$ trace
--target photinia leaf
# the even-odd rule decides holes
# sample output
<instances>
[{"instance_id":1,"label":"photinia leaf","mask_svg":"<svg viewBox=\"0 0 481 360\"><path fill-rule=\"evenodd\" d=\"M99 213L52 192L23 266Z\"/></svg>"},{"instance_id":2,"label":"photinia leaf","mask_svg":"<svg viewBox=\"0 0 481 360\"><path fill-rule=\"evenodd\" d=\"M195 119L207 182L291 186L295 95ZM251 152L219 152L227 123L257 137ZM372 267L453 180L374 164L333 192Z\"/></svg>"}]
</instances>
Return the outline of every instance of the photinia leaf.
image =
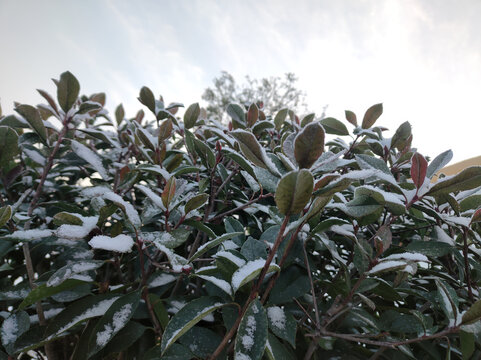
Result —
<instances>
[{"instance_id":1,"label":"photinia leaf","mask_svg":"<svg viewBox=\"0 0 481 360\"><path fill-rule=\"evenodd\" d=\"M294 156L300 168L310 168L324 151L324 142L325 134L322 126L316 122L315 123L311 123L304 127L302 131L297 135L294 141Z\"/></svg>"},{"instance_id":2,"label":"photinia leaf","mask_svg":"<svg viewBox=\"0 0 481 360\"><path fill-rule=\"evenodd\" d=\"M432 178L435 174L450 162L453 156L453 154L452 150L447 150L439 155L430 162L427 170L427 174L426 174L428 178Z\"/></svg>"},{"instance_id":3,"label":"photinia leaf","mask_svg":"<svg viewBox=\"0 0 481 360\"><path fill-rule=\"evenodd\" d=\"M258 259L256 260L247 262L246 264L241 267L233 274L231 283L234 293L240 288L254 279L260 274L265 264L266 260L262 259ZM275 272L280 271L278 264L270 263L267 273Z\"/></svg>"},{"instance_id":4,"label":"photinia leaf","mask_svg":"<svg viewBox=\"0 0 481 360\"><path fill-rule=\"evenodd\" d=\"M244 315L239 326L235 342L234 355L234 360L246 360L244 359L260 360L264 353L267 342L268 329L266 313L264 307L257 298L256 300L252 301Z\"/></svg>"},{"instance_id":5,"label":"photinia leaf","mask_svg":"<svg viewBox=\"0 0 481 360\"><path fill-rule=\"evenodd\" d=\"M138 306L140 301L141 291L136 291L123 296L116 300L97 323L91 335L88 348L89 348L89 357L95 354L107 345L112 338L121 330L126 326Z\"/></svg>"},{"instance_id":6,"label":"photinia leaf","mask_svg":"<svg viewBox=\"0 0 481 360\"><path fill-rule=\"evenodd\" d=\"M481 166L474 166L465 169L456 175L445 179L441 179L433 185L426 195L434 196L456 192L460 191L469 190L481 186Z\"/></svg>"},{"instance_id":7,"label":"photinia leaf","mask_svg":"<svg viewBox=\"0 0 481 360\"><path fill-rule=\"evenodd\" d=\"M198 103L194 103L189 106L186 110L184 116L184 126L186 129L190 129L195 126L200 114L200 107Z\"/></svg>"},{"instance_id":8,"label":"photinia leaf","mask_svg":"<svg viewBox=\"0 0 481 360\"><path fill-rule=\"evenodd\" d=\"M224 305L217 297L201 297L191 301L177 312L169 322L162 337L161 348L162 355L164 354L168 348L180 338L184 334L207 315Z\"/></svg>"},{"instance_id":9,"label":"photinia leaf","mask_svg":"<svg viewBox=\"0 0 481 360\"><path fill-rule=\"evenodd\" d=\"M78 97L80 90L80 85L78 81L73 74L67 71L60 75L60 78L57 84L57 99L60 106L65 112L69 111L75 103Z\"/></svg>"},{"instance_id":10,"label":"photinia leaf","mask_svg":"<svg viewBox=\"0 0 481 360\"><path fill-rule=\"evenodd\" d=\"M427 162L425 158L420 154L416 152L412 157L411 160L411 177L417 189L418 189L422 186L424 182L426 177L427 167Z\"/></svg>"},{"instance_id":11,"label":"photinia leaf","mask_svg":"<svg viewBox=\"0 0 481 360\"><path fill-rule=\"evenodd\" d=\"M5 207L0 208L0 227L2 227L10 220L12 213L12 209L10 205L3 206Z\"/></svg>"},{"instance_id":12,"label":"photinia leaf","mask_svg":"<svg viewBox=\"0 0 481 360\"><path fill-rule=\"evenodd\" d=\"M344 136L345 135L349 135L349 132L346 126L340 121L334 118L330 117L321 120L320 122L323 127L328 134L332 134Z\"/></svg>"},{"instance_id":13,"label":"photinia leaf","mask_svg":"<svg viewBox=\"0 0 481 360\"><path fill-rule=\"evenodd\" d=\"M168 209L169 205L173 198L175 194L176 185L175 184L175 177L171 177L167 182L161 195L162 202L164 206Z\"/></svg>"},{"instance_id":14,"label":"photinia leaf","mask_svg":"<svg viewBox=\"0 0 481 360\"><path fill-rule=\"evenodd\" d=\"M259 117L259 110L256 104L254 103L252 103L249 108L247 114L247 126L250 128L252 128L257 121Z\"/></svg>"},{"instance_id":15,"label":"photinia leaf","mask_svg":"<svg viewBox=\"0 0 481 360\"><path fill-rule=\"evenodd\" d=\"M279 110L275 117L274 118L274 123L276 130L280 130L286 118L288 113L288 109L286 108Z\"/></svg>"},{"instance_id":16,"label":"photinia leaf","mask_svg":"<svg viewBox=\"0 0 481 360\"><path fill-rule=\"evenodd\" d=\"M198 248L198 250L192 256L189 260L189 262L191 262L196 259L203 255L206 252L214 247L219 245L223 242L227 240L229 240L235 237L244 234L240 232L234 232L232 233L228 233L218 237L212 240L207 242Z\"/></svg>"},{"instance_id":17,"label":"photinia leaf","mask_svg":"<svg viewBox=\"0 0 481 360\"><path fill-rule=\"evenodd\" d=\"M296 214L302 211L311 198L314 184L313 181L313 177L309 170L303 169L299 171L293 171L283 176L283 178L278 183L275 195L275 201L280 213L287 215Z\"/></svg>"},{"instance_id":18,"label":"photinia leaf","mask_svg":"<svg viewBox=\"0 0 481 360\"><path fill-rule=\"evenodd\" d=\"M349 110L345 110L345 112L346 120L354 126L357 127L358 125L357 121L357 117L356 117L355 113Z\"/></svg>"},{"instance_id":19,"label":"photinia leaf","mask_svg":"<svg viewBox=\"0 0 481 360\"><path fill-rule=\"evenodd\" d=\"M122 122L125 116L125 112L122 104L119 104L116 109L115 112L115 116L117 124L118 126Z\"/></svg>"},{"instance_id":20,"label":"photinia leaf","mask_svg":"<svg viewBox=\"0 0 481 360\"><path fill-rule=\"evenodd\" d=\"M24 311L20 311L10 315L4 320L0 329L1 337L1 342L5 349L9 354L13 354L15 341L24 333L29 329L30 325L30 319L28 314Z\"/></svg>"},{"instance_id":21,"label":"photinia leaf","mask_svg":"<svg viewBox=\"0 0 481 360\"><path fill-rule=\"evenodd\" d=\"M189 199L185 205L184 210L185 214L187 214L192 211L204 205L207 201L209 197L209 195L204 193L203 194L199 194Z\"/></svg>"},{"instance_id":22,"label":"photinia leaf","mask_svg":"<svg viewBox=\"0 0 481 360\"><path fill-rule=\"evenodd\" d=\"M141 88L140 93L138 99L139 101L155 114L156 107L155 102L155 98L152 92L149 88L145 86Z\"/></svg>"},{"instance_id":23,"label":"photinia leaf","mask_svg":"<svg viewBox=\"0 0 481 360\"><path fill-rule=\"evenodd\" d=\"M238 104L232 103L227 106L226 111L233 121L233 127L234 129L241 128L245 128L246 123L245 122L245 113L244 109Z\"/></svg>"},{"instance_id":24,"label":"photinia leaf","mask_svg":"<svg viewBox=\"0 0 481 360\"><path fill-rule=\"evenodd\" d=\"M37 134L42 142L47 146L47 131L44 124L39 112L36 108L30 105L18 105L15 109L20 115L26 119L30 126Z\"/></svg>"},{"instance_id":25,"label":"photinia leaf","mask_svg":"<svg viewBox=\"0 0 481 360\"><path fill-rule=\"evenodd\" d=\"M383 107L382 103L371 106L368 110L367 110L364 116L362 123L362 129L368 129L372 127L378 118L382 115L383 111Z\"/></svg>"}]
</instances>

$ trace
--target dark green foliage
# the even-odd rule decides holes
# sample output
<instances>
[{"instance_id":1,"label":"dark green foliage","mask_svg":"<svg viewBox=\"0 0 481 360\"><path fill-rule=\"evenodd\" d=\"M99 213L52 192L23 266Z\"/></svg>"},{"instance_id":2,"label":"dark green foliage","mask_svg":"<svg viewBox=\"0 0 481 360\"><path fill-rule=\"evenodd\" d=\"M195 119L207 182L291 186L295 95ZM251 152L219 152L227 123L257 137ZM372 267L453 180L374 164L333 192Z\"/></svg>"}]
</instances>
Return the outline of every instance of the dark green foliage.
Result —
<instances>
[{"instance_id":1,"label":"dark green foliage","mask_svg":"<svg viewBox=\"0 0 481 360\"><path fill-rule=\"evenodd\" d=\"M269 113L258 98L248 97L240 104L225 104L214 113L228 116L230 124L225 126L195 103L178 116L179 102L168 106L146 86L140 90L139 100L146 107L131 118L119 104L111 117L105 108L105 93L79 97L80 85L73 75L65 71L57 82L57 101L42 90L38 91L49 105L17 105L16 110L21 117L0 116L0 358L33 358L36 352L60 359L190 359L215 357L221 359L377 359L480 358L481 306L479 298L481 223L481 167L469 168L457 175L430 183L433 177L453 156L449 150L429 162L411 146L411 126L406 121L388 139L377 125L382 112L381 103L366 110L360 127L355 113L346 110L347 124L335 118L317 118L314 113L299 117L288 103L274 105L274 113Z\"/></svg>"}]
</instances>

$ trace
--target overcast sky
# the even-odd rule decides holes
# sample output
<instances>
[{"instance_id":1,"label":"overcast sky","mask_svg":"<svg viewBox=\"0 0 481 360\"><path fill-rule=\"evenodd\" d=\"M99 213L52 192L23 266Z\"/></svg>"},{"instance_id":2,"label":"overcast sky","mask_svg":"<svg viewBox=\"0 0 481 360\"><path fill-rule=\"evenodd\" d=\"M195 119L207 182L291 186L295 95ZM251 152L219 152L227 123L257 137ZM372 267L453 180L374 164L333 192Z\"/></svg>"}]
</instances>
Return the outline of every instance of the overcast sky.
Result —
<instances>
[{"instance_id":1,"label":"overcast sky","mask_svg":"<svg viewBox=\"0 0 481 360\"><path fill-rule=\"evenodd\" d=\"M321 115L323 106L328 105L327 115L343 119L345 109L354 110L360 118L369 106L380 102L384 103L384 115L377 121L393 131L406 119L413 125L414 143L421 153L432 157L449 148L454 151L454 162L480 155L481 113L479 106L481 98L481 0L406 0L218 1L202 0L146 1L90 0L76 1L52 0L48 1L0 0L0 99L5 114L12 111L14 101L36 104L42 101L34 89L41 88L56 93L51 78L68 69L80 80L82 93L106 92L108 96L107 106L112 113L118 103L123 103L130 117L142 106L136 99L140 87L147 85L157 94L162 94L166 102L178 101L187 104L201 100L202 92L223 69L240 79L247 74L253 77L281 76L287 72L294 72L299 78L298 87L306 92L309 109Z\"/></svg>"}]
</instances>

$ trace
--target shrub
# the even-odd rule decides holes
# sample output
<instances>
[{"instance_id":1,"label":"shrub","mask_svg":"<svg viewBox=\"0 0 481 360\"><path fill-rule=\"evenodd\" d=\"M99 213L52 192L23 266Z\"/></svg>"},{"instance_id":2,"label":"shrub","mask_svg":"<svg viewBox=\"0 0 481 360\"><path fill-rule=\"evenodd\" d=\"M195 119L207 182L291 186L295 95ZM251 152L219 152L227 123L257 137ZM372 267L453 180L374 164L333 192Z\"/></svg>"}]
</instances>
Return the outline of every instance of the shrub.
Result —
<instances>
[{"instance_id":1,"label":"shrub","mask_svg":"<svg viewBox=\"0 0 481 360\"><path fill-rule=\"evenodd\" d=\"M481 209L481 167L475 167L433 183L432 178L453 157L449 150L429 162L411 146L411 126L406 121L390 139L383 136L384 127L374 126L383 111L380 103L368 109L359 125L355 114L346 110L346 119L353 127L352 136L344 123L334 118L315 119L314 113L301 118L286 108L270 116L253 104L247 108L231 103L226 110L233 121L227 126L207 118L198 103L188 106L182 118L176 115L181 104L166 105L147 88L141 88L139 99L150 113L140 110L134 118L126 118L121 105L116 108L114 121L104 108L105 95L79 96L79 82L67 71L56 80L57 100L40 90L47 103L35 106L16 104L18 116L5 116L0 119L0 164L1 168L0 251L0 296L2 357L40 358L45 352L50 359L85 359L89 358L156 359L227 358L244 359L369 359L427 359L479 357L480 349L479 253Z\"/></svg>"}]
</instances>

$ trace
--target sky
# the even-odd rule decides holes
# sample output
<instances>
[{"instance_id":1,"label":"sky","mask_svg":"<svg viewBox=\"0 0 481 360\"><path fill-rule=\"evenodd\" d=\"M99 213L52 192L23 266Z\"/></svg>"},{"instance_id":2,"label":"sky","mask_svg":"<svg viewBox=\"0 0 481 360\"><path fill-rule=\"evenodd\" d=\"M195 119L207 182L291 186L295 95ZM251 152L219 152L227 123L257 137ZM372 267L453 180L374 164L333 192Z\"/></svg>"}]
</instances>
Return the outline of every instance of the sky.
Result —
<instances>
[{"instance_id":1,"label":"sky","mask_svg":"<svg viewBox=\"0 0 481 360\"><path fill-rule=\"evenodd\" d=\"M34 89L41 88L55 95L55 87L50 79L69 69L79 80L82 94L90 94L103 91L107 93L107 107L112 113L121 102L130 118L143 106L136 100L141 86L148 86L167 102L202 103L201 94L224 69L241 81L246 74L254 78L280 76L291 71L299 77L297 87L306 92L308 108L319 115L327 104L327 115L344 120L344 109L353 110L360 119L371 105L382 102L385 110L378 123L394 132L402 122L409 121L413 127L413 145L424 155L432 157L450 148L454 153L453 162L480 155L481 114L477 106L481 96L481 0L297 0L232 1L193 0L155 1L90 0L76 1L52 0L0 0L0 103L5 114L13 112L13 101L30 104L44 102Z\"/></svg>"}]
</instances>

